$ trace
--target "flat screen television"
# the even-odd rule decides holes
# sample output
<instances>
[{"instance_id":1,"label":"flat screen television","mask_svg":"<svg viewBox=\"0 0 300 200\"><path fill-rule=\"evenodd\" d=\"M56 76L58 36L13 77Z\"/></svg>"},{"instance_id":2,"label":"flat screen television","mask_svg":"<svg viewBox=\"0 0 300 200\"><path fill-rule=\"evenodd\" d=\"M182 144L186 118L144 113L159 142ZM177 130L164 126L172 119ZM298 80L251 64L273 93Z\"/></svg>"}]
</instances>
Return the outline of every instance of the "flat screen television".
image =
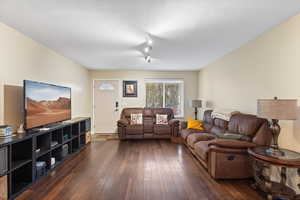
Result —
<instances>
[{"instance_id":1,"label":"flat screen television","mask_svg":"<svg viewBox=\"0 0 300 200\"><path fill-rule=\"evenodd\" d=\"M24 94L25 126L26 130L41 127L51 124L71 119L71 88L65 87L44 83L32 81L24 80Z\"/></svg>"}]
</instances>

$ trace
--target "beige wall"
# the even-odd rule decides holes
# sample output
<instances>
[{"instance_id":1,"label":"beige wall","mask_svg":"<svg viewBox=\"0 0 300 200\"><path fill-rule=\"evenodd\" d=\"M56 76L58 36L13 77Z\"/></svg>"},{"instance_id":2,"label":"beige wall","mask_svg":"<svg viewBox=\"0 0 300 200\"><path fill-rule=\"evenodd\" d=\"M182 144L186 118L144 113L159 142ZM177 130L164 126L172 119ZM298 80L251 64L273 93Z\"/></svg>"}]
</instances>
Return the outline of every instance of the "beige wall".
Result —
<instances>
[{"instance_id":1,"label":"beige wall","mask_svg":"<svg viewBox=\"0 0 300 200\"><path fill-rule=\"evenodd\" d=\"M256 114L257 99L262 98L272 98L277 95L280 98L296 98L300 100L300 14L290 19L284 23L274 28L230 54L207 66L199 72L199 97L206 100L215 107L223 108L236 109L244 112ZM282 133L280 137L280 145L289 149L295 150L300 152L300 111L299 114L299 120L292 122L282 121Z\"/></svg>"},{"instance_id":2,"label":"beige wall","mask_svg":"<svg viewBox=\"0 0 300 200\"><path fill-rule=\"evenodd\" d=\"M185 117L193 116L193 108L190 107L191 100L196 99L198 95L198 72L188 71L190 72L168 71L169 72L161 71L119 71L101 70L96 71L90 71L91 77L93 79L118 79L122 81L125 80L138 80L138 98L121 98L121 107L144 107L146 102L145 93L145 88L144 79L184 79L184 90L185 96L184 94L185 108Z\"/></svg>"},{"instance_id":3,"label":"beige wall","mask_svg":"<svg viewBox=\"0 0 300 200\"><path fill-rule=\"evenodd\" d=\"M22 101L22 95L20 95L20 86L22 86L24 79L34 80L71 87L72 89L72 113L73 117L80 116L91 116L91 93L90 80L88 70L82 67L68 59L60 55L20 33L5 25L0 23L0 105L0 124L7 123L13 123L20 120L22 105L20 104Z\"/></svg>"}]
</instances>

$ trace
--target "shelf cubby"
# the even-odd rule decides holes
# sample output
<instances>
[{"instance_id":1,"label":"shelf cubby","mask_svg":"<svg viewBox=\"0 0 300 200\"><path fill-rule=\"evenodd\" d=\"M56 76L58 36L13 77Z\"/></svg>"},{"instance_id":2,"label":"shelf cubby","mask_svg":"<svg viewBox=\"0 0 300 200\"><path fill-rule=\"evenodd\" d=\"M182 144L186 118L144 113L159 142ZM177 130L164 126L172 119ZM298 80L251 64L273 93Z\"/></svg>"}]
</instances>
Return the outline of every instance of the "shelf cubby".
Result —
<instances>
[{"instance_id":1,"label":"shelf cubby","mask_svg":"<svg viewBox=\"0 0 300 200\"><path fill-rule=\"evenodd\" d=\"M63 130L63 142L65 142L71 139L72 137L71 126L66 126L68 127L64 127Z\"/></svg>"},{"instance_id":2,"label":"shelf cubby","mask_svg":"<svg viewBox=\"0 0 300 200\"><path fill-rule=\"evenodd\" d=\"M76 138L72 140L72 153L77 152L79 149L79 138Z\"/></svg>"},{"instance_id":3,"label":"shelf cubby","mask_svg":"<svg viewBox=\"0 0 300 200\"><path fill-rule=\"evenodd\" d=\"M50 167L52 167L52 168L56 166L63 160L62 153L62 147L60 147L54 150L52 150L51 156L55 158L55 165Z\"/></svg>"},{"instance_id":4,"label":"shelf cubby","mask_svg":"<svg viewBox=\"0 0 300 200\"><path fill-rule=\"evenodd\" d=\"M84 134L86 131L86 123L87 122L83 121L81 122L80 123L80 134Z\"/></svg>"},{"instance_id":5,"label":"shelf cubby","mask_svg":"<svg viewBox=\"0 0 300 200\"><path fill-rule=\"evenodd\" d=\"M71 154L72 154L72 142L71 141L63 145L62 146L62 159L64 159ZM64 153L65 149L64 151L64 146L67 145L68 147L68 152Z\"/></svg>"},{"instance_id":6,"label":"shelf cubby","mask_svg":"<svg viewBox=\"0 0 300 200\"><path fill-rule=\"evenodd\" d=\"M46 133L48 134L43 134L36 137L36 146L35 150L37 157L41 156L48 152L50 149L51 148L50 143L50 134ZM39 151L36 150L40 149L39 150Z\"/></svg>"},{"instance_id":7,"label":"shelf cubby","mask_svg":"<svg viewBox=\"0 0 300 200\"><path fill-rule=\"evenodd\" d=\"M26 164L31 161L32 161L32 138L31 138L29 139L28 139L18 143L12 144L11 149L11 162L10 169L13 170L14 170Z\"/></svg>"},{"instance_id":8,"label":"shelf cubby","mask_svg":"<svg viewBox=\"0 0 300 200\"><path fill-rule=\"evenodd\" d=\"M62 144L63 140L62 129L58 129L58 130L53 131L51 137L51 146L52 150L54 148L56 148L56 146L58 146ZM52 145L53 142L57 142L57 145L53 146Z\"/></svg>"},{"instance_id":9,"label":"shelf cubby","mask_svg":"<svg viewBox=\"0 0 300 200\"><path fill-rule=\"evenodd\" d=\"M22 191L23 190L32 183L32 162L30 162L25 165L17 169L10 174L11 186L11 191L12 195L14 195Z\"/></svg>"},{"instance_id":10,"label":"shelf cubby","mask_svg":"<svg viewBox=\"0 0 300 200\"><path fill-rule=\"evenodd\" d=\"M79 135L79 123L75 123L77 124L73 124L72 127L72 137L75 138L73 137L78 137Z\"/></svg>"},{"instance_id":11,"label":"shelf cubby","mask_svg":"<svg viewBox=\"0 0 300 200\"><path fill-rule=\"evenodd\" d=\"M51 168L51 157L50 152L44 155L39 157L36 161L39 162L43 161L46 162L46 171L50 170Z\"/></svg>"},{"instance_id":12,"label":"shelf cubby","mask_svg":"<svg viewBox=\"0 0 300 200\"><path fill-rule=\"evenodd\" d=\"M84 134L83 133L80 137L80 146L84 146L86 143L86 135Z\"/></svg>"}]
</instances>

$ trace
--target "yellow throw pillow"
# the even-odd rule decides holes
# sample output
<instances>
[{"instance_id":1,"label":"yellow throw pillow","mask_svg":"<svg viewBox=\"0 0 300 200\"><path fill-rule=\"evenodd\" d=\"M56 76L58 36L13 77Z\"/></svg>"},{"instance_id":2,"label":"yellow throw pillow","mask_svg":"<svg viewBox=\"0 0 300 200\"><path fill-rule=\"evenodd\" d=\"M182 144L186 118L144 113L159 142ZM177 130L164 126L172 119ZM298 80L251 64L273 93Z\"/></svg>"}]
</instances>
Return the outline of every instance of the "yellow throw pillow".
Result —
<instances>
[{"instance_id":1,"label":"yellow throw pillow","mask_svg":"<svg viewBox=\"0 0 300 200\"><path fill-rule=\"evenodd\" d=\"M198 120L194 120L190 118L188 118L187 121L188 121L188 125L187 128L189 129L204 130L202 122Z\"/></svg>"}]
</instances>

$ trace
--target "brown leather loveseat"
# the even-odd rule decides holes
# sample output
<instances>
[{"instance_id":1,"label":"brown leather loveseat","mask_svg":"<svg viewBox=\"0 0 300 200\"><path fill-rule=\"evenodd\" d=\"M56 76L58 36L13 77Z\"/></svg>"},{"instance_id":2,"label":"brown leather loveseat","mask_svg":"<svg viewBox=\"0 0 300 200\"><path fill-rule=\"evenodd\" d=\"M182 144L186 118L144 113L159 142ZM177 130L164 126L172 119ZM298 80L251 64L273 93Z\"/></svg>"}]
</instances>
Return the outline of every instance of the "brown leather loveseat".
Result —
<instances>
[{"instance_id":1,"label":"brown leather loveseat","mask_svg":"<svg viewBox=\"0 0 300 200\"><path fill-rule=\"evenodd\" d=\"M174 135L178 135L179 129L179 120L174 119L173 109L168 108L124 108L121 114L121 118L118 122L118 133L120 139L133 139L154 138L170 138ZM143 124L131 124L131 114L140 114L141 112L143 115ZM162 115L167 115L168 124L156 124L156 118L157 114Z\"/></svg>"},{"instance_id":2,"label":"brown leather loveseat","mask_svg":"<svg viewBox=\"0 0 300 200\"><path fill-rule=\"evenodd\" d=\"M268 127L268 121L265 119L259 118L254 115L244 114L236 114L231 117L230 121L226 121L221 119L211 117L212 110L205 111L203 120L204 130L202 131L190 129L186 129L186 122L182 122L181 127L181 136L183 139L185 144L200 162L208 171L213 178L220 179L250 178L253 174L249 157L246 149L256 146L266 146L270 145L272 139L272 135ZM220 139L226 133L237 134L242 138L238 139Z\"/></svg>"}]
</instances>

